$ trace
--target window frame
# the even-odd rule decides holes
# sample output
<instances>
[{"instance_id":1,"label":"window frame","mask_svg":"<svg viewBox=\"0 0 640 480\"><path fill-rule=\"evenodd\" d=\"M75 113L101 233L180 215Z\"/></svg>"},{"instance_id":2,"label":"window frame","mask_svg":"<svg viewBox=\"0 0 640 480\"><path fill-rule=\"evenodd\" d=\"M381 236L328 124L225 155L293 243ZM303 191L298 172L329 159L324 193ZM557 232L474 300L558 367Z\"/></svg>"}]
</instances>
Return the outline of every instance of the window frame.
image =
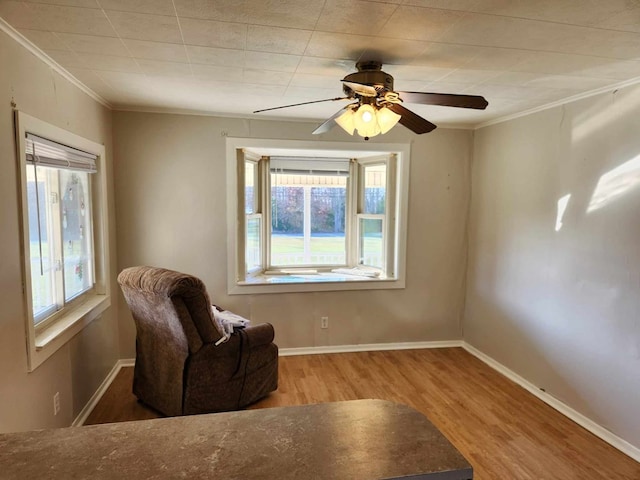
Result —
<instances>
[{"instance_id":1,"label":"window frame","mask_svg":"<svg viewBox=\"0 0 640 480\"><path fill-rule=\"evenodd\" d=\"M405 288L406 240L408 209L408 198L410 155L410 146L406 144L396 144L341 142L322 142L226 137L227 157L227 185L233 186L227 190L227 204L228 294L239 294L379 289ZM245 277L243 269L245 244L238 214L241 200L239 193L239 154L241 150L254 153L261 157L265 156L267 151L272 152L272 156L285 156L284 152L317 151L318 156L322 158L322 152L346 152L346 158L366 157L380 162L380 156L395 154L396 172L388 181L390 191L387 195L387 211L393 220L385 222L385 233L392 241L388 241L385 249L389 263L386 278L358 279L346 279L308 278L301 281L284 279L265 279L271 271L264 275L260 272L253 278ZM357 236L357 219L354 213L358 203L357 188L349 188L347 204L352 213L350 222L345 225L345 235ZM347 263L353 265L358 253L347 247ZM269 208L262 212L264 225L270 227ZM267 201L268 189L262 184L262 202ZM266 258L266 247L267 239L263 239L263 265ZM351 162L352 168L359 168L355 162ZM397 200L390 203L391 194ZM353 179L350 168L350 181L358 181Z\"/></svg>"},{"instance_id":2,"label":"window frame","mask_svg":"<svg viewBox=\"0 0 640 480\"><path fill-rule=\"evenodd\" d=\"M15 109L16 156L18 165L19 201L22 241L21 254L22 258L24 319L27 344L28 371L32 372L48 358L91 322L97 318L110 306L111 298L109 275L110 256L108 232L108 212L105 146L97 143L33 117ZM96 173L90 175L89 207L92 215L93 265L93 287L66 302L63 307L50 316L35 325L31 281L29 218L27 187L26 134L28 133L96 155Z\"/></svg>"},{"instance_id":3,"label":"window frame","mask_svg":"<svg viewBox=\"0 0 640 480\"><path fill-rule=\"evenodd\" d=\"M363 158L357 161L357 177L358 187L355 192L357 196L356 211L353 217L357 240L356 261L358 265L366 265L361 263L362 256L361 247L361 220L382 220L382 229L384 233L382 248L384 253L382 270L392 277L395 276L395 262L388 262L393 256L395 235L394 230L397 195L396 186L397 162L397 154L393 153L384 156ZM385 164L386 170L386 176L385 209L383 214L364 213L366 168Z\"/></svg>"},{"instance_id":4,"label":"window frame","mask_svg":"<svg viewBox=\"0 0 640 480\"><path fill-rule=\"evenodd\" d=\"M253 219L258 219L263 226L265 221L263 210L264 201L263 196L264 188L261 171L265 167L260 157L252 155L249 152L237 151L237 178L238 204L238 225L239 253L237 270L244 271L246 276L254 276L260 273L262 268L247 269L246 249L248 226L249 221ZM251 162L254 166L254 188L252 213L247 213L245 200L246 196L244 190L245 186L246 164ZM264 227L260 227L260 254L263 263L265 256L265 242ZM241 218L241 211L244 216L243 221Z\"/></svg>"}]
</instances>

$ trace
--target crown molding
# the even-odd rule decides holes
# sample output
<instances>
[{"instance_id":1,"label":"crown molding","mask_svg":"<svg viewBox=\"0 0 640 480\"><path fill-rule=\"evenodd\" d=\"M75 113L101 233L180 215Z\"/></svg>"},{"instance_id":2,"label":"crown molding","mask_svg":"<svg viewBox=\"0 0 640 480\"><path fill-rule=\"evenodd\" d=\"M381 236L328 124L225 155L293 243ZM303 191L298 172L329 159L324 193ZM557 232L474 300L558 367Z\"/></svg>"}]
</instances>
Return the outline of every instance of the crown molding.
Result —
<instances>
[{"instance_id":1,"label":"crown molding","mask_svg":"<svg viewBox=\"0 0 640 480\"><path fill-rule=\"evenodd\" d=\"M0 31L5 33L39 59L45 63L63 77L81 90L93 99L107 108L113 109L110 103L79 80L70 73L13 27L0 17Z\"/></svg>"},{"instance_id":2,"label":"crown molding","mask_svg":"<svg viewBox=\"0 0 640 480\"><path fill-rule=\"evenodd\" d=\"M318 125L327 119L316 119L297 117L278 117L270 116L260 117L247 115L205 111L188 109L175 109L159 107L131 106L127 105L116 105L112 106L112 111L139 113L168 114L177 115L198 116L224 118L231 118L240 120L259 121L301 122ZM455 123L442 123L438 125L438 129L453 129L471 131L477 129L474 125Z\"/></svg>"},{"instance_id":3,"label":"crown molding","mask_svg":"<svg viewBox=\"0 0 640 480\"><path fill-rule=\"evenodd\" d=\"M605 93L613 92L619 89L640 84L640 76L635 78L619 82L618 83L581 93L559 100L520 112L496 118L476 125L473 129L476 130L489 126L498 124L513 120L553 108L558 107L584 99L593 97Z\"/></svg>"}]
</instances>

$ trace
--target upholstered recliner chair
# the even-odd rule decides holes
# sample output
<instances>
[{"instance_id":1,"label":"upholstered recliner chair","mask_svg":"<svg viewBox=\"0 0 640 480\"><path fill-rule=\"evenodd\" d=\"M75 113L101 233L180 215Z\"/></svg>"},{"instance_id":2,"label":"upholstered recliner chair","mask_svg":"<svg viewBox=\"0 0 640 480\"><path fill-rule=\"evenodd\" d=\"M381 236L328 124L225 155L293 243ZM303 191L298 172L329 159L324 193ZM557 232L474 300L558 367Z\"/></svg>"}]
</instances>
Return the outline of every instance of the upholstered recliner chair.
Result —
<instances>
[{"instance_id":1,"label":"upholstered recliner chair","mask_svg":"<svg viewBox=\"0 0 640 480\"><path fill-rule=\"evenodd\" d=\"M134 372L133 392L141 401L168 416L174 416L234 410L245 407L277 389L278 371L278 347L273 343L274 331L270 324L262 324L238 330L225 343L214 345L223 335L223 329L214 319L210 300L202 281L193 276L165 269L141 266L124 269L118 276L118 280L136 325L136 360Z\"/></svg>"}]
</instances>

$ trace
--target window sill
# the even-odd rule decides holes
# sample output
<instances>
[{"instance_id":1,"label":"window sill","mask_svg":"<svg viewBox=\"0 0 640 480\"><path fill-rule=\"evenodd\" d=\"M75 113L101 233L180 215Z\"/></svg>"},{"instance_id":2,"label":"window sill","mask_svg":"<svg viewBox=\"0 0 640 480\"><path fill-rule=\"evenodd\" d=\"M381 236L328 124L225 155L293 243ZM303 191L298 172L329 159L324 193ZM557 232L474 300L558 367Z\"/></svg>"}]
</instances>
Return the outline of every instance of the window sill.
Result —
<instances>
[{"instance_id":1,"label":"window sill","mask_svg":"<svg viewBox=\"0 0 640 480\"><path fill-rule=\"evenodd\" d=\"M229 294L283 293L300 292L355 290L395 289L404 288L404 282L396 278L373 278L362 276L348 275L330 272L312 274L288 274L284 275L264 274L257 275L233 285L229 290Z\"/></svg>"},{"instance_id":2,"label":"window sill","mask_svg":"<svg viewBox=\"0 0 640 480\"><path fill-rule=\"evenodd\" d=\"M62 346L91 322L100 316L110 305L110 296L103 294L94 294L85 301L75 306L66 313L61 316L51 325L38 331L33 332L30 336L29 340L29 371L33 371Z\"/></svg>"}]
</instances>

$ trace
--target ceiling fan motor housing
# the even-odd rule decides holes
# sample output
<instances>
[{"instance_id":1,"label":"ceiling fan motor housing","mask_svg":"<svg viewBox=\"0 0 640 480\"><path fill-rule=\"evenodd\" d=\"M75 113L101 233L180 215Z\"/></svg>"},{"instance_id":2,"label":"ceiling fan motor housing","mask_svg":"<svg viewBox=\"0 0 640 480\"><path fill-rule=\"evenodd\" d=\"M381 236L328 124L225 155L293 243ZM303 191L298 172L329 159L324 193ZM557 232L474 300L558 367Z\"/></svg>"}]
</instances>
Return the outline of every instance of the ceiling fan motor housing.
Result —
<instances>
[{"instance_id":1,"label":"ceiling fan motor housing","mask_svg":"<svg viewBox=\"0 0 640 480\"><path fill-rule=\"evenodd\" d=\"M376 61L366 61L356 63L357 72L348 75L342 80L374 87L379 91L393 91L393 77L389 74L381 70L382 64ZM348 86L343 84L343 90L348 96L353 98L355 96L355 92Z\"/></svg>"}]
</instances>

